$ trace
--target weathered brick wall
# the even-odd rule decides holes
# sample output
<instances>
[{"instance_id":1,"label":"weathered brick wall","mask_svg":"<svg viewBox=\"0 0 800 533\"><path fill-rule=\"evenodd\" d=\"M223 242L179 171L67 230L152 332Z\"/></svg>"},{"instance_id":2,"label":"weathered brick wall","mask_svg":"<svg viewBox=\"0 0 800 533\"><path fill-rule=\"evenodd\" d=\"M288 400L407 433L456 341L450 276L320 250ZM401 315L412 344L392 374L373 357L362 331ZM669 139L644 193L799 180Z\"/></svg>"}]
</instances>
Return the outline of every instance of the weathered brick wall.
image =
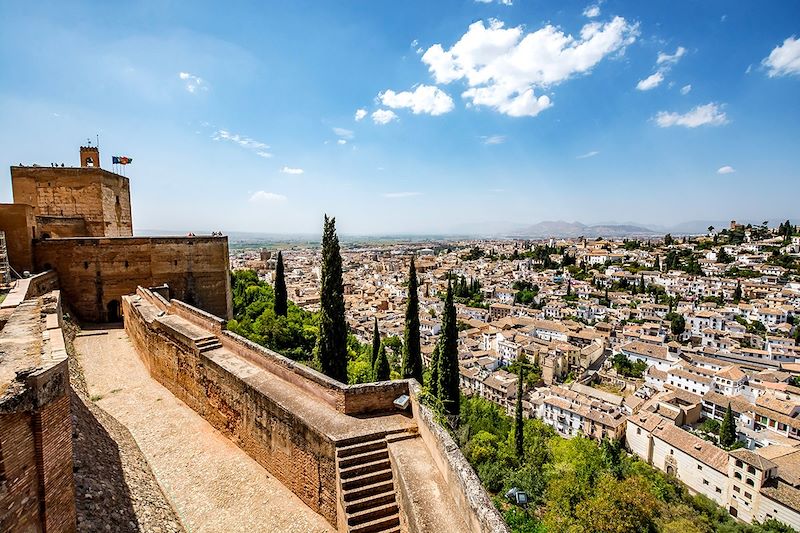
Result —
<instances>
[{"instance_id":1,"label":"weathered brick wall","mask_svg":"<svg viewBox=\"0 0 800 533\"><path fill-rule=\"evenodd\" d=\"M40 531L39 506L39 488L36 463L33 427L33 418L30 412L0 414L0 531Z\"/></svg>"},{"instance_id":2,"label":"weathered brick wall","mask_svg":"<svg viewBox=\"0 0 800 533\"><path fill-rule=\"evenodd\" d=\"M239 446L297 495L313 510L327 519L331 524L336 525L336 472L334 459L335 451L332 441L276 402L252 387L243 378L219 366L214 360L189 348L181 339L171 337L146 321L155 317L144 317L131 304L130 298L124 298L125 326L129 336L152 376Z\"/></svg>"},{"instance_id":3,"label":"weathered brick wall","mask_svg":"<svg viewBox=\"0 0 800 533\"><path fill-rule=\"evenodd\" d=\"M120 304L122 296L134 293L139 285L147 287L168 284L173 298L183 300L215 315L228 318L231 312L231 296L227 237L172 237L132 238L81 238L38 241L34 247L35 265L42 270L52 268L58 272L61 290L78 316L85 321L104 321L108 319L110 302L115 301Z\"/></svg>"},{"instance_id":4,"label":"weathered brick wall","mask_svg":"<svg viewBox=\"0 0 800 533\"><path fill-rule=\"evenodd\" d=\"M69 396L65 393L58 398L48 403L33 413L34 437L41 503L45 511L43 518L43 530L48 533L67 532L75 531L76 515L72 454L72 433Z\"/></svg>"},{"instance_id":5,"label":"weathered brick wall","mask_svg":"<svg viewBox=\"0 0 800 533\"><path fill-rule=\"evenodd\" d=\"M67 533L77 530L72 455L72 431L69 396L68 362L61 324L60 292L54 291L40 297L27 300L15 309L6 328L0 334L0 349L6 356L3 377L12 379L0 384L0 531L35 531Z\"/></svg>"}]
</instances>

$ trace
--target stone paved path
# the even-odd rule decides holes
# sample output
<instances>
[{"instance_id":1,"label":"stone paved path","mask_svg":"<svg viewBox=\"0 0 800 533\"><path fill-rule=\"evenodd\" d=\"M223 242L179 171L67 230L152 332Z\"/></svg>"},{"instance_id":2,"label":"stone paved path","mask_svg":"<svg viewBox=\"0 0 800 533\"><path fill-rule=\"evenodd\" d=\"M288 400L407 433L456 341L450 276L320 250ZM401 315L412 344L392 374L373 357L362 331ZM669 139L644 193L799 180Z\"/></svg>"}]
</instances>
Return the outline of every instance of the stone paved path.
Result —
<instances>
[{"instance_id":1,"label":"stone paved path","mask_svg":"<svg viewBox=\"0 0 800 533\"><path fill-rule=\"evenodd\" d=\"M151 378L122 329L111 329L105 334L86 332L75 339L75 345L86 379L89 394L96 403L128 429L146 457L159 483L175 508L185 528L191 532L303 532L331 532L333 528L258 464L161 385Z\"/></svg>"}]
</instances>

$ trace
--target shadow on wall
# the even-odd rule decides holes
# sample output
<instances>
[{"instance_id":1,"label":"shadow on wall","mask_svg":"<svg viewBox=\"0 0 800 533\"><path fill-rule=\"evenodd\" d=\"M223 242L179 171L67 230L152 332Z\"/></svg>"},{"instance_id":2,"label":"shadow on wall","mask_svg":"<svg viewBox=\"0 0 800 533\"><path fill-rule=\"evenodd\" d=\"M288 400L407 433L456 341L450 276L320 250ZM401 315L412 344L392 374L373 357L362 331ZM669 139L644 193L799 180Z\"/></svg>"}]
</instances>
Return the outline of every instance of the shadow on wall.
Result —
<instances>
[{"instance_id":1,"label":"shadow on wall","mask_svg":"<svg viewBox=\"0 0 800 533\"><path fill-rule=\"evenodd\" d=\"M124 478L119 448L100 422L74 391L70 391L71 397L71 410L73 418L73 453L78 531L85 532L96 531L100 532L111 531L126 533L140 532L133 506L129 489Z\"/></svg>"}]
</instances>

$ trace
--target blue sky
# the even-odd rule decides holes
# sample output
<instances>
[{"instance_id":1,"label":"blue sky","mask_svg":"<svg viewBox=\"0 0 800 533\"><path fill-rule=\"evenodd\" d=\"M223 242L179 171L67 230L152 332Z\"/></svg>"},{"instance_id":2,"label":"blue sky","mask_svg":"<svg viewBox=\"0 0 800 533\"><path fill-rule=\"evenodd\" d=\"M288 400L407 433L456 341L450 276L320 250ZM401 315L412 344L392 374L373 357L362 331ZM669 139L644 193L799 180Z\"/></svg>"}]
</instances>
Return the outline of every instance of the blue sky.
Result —
<instances>
[{"instance_id":1,"label":"blue sky","mask_svg":"<svg viewBox=\"0 0 800 533\"><path fill-rule=\"evenodd\" d=\"M210 230L319 233L324 212L334 215L342 233L444 232L500 224L531 224L542 220L625 221L666 225L691 220L800 218L800 3L794 2L661 1L657 2L486 1L462 0L428 2L144 2L123 5L112 2L3 2L0 27L0 165L63 162L77 165L77 145L99 133L104 167L113 155L129 155L135 229ZM0 201L11 201L10 183L0 186Z\"/></svg>"}]
</instances>

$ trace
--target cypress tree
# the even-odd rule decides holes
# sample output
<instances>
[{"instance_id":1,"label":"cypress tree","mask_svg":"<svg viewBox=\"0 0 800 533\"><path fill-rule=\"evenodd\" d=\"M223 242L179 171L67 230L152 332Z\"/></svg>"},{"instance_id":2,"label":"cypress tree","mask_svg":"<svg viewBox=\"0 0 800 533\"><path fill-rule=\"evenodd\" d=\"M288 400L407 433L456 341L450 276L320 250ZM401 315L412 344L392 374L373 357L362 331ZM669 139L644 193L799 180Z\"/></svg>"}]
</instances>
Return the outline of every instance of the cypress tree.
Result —
<instances>
[{"instance_id":1,"label":"cypress tree","mask_svg":"<svg viewBox=\"0 0 800 533\"><path fill-rule=\"evenodd\" d=\"M655 266L655 270L660 272L661 271L660 256L656 256Z\"/></svg>"},{"instance_id":2,"label":"cypress tree","mask_svg":"<svg viewBox=\"0 0 800 533\"><path fill-rule=\"evenodd\" d=\"M283 260L281 251L279 251L277 258L275 278L274 289L274 301L273 310L277 316L287 316L288 305L287 300L287 290L285 282Z\"/></svg>"},{"instance_id":3,"label":"cypress tree","mask_svg":"<svg viewBox=\"0 0 800 533\"><path fill-rule=\"evenodd\" d=\"M439 353L440 355L439 343L437 342L431 355L430 368L430 378L429 385L430 391L433 396L438 398L438 393L439 375L438 371L439 367Z\"/></svg>"},{"instance_id":4,"label":"cypress tree","mask_svg":"<svg viewBox=\"0 0 800 533\"><path fill-rule=\"evenodd\" d=\"M439 370L439 384L438 389L439 397L447 414L454 417L459 414L460 400L459 380L460 380L458 361L458 335L455 308L453 298L453 287L448 283L442 326L442 335L440 339Z\"/></svg>"},{"instance_id":5,"label":"cypress tree","mask_svg":"<svg viewBox=\"0 0 800 533\"><path fill-rule=\"evenodd\" d=\"M737 281L737 285L734 291L733 296L733 302L737 304L741 301L742 296L742 292L741 285L739 281Z\"/></svg>"},{"instance_id":6,"label":"cypress tree","mask_svg":"<svg viewBox=\"0 0 800 533\"><path fill-rule=\"evenodd\" d=\"M381 344L373 369L374 381L385 381L390 379L390 368L384 344Z\"/></svg>"},{"instance_id":7,"label":"cypress tree","mask_svg":"<svg viewBox=\"0 0 800 533\"><path fill-rule=\"evenodd\" d=\"M317 342L317 354L318 362L323 374L347 384L347 328L343 295L342 264L338 239L335 229L335 217L328 218L325 214L324 229L322 243L322 258L319 327L319 336Z\"/></svg>"},{"instance_id":8,"label":"cypress tree","mask_svg":"<svg viewBox=\"0 0 800 533\"><path fill-rule=\"evenodd\" d=\"M376 359L377 359L381 345L380 333L379 333L377 317L374 317L374 326L372 346L371 363L371 368L374 368Z\"/></svg>"},{"instance_id":9,"label":"cypress tree","mask_svg":"<svg viewBox=\"0 0 800 533\"><path fill-rule=\"evenodd\" d=\"M422 375L422 364L420 340L419 306L418 295L418 283L414 259L412 256L409 269L408 296L405 317L404 339L402 357L402 378L414 378L421 384L423 380Z\"/></svg>"},{"instance_id":10,"label":"cypress tree","mask_svg":"<svg viewBox=\"0 0 800 533\"><path fill-rule=\"evenodd\" d=\"M736 442L737 438L736 429L732 411L730 403L728 403L726 413L720 426L719 439L720 437L720 444L725 447L730 447Z\"/></svg>"},{"instance_id":11,"label":"cypress tree","mask_svg":"<svg viewBox=\"0 0 800 533\"><path fill-rule=\"evenodd\" d=\"M523 384L523 370L524 364L521 358L517 361L519 366L518 375L517 394L515 410L515 424L514 428L515 434L515 448L518 461L522 462L524 451L524 432L522 406Z\"/></svg>"}]
</instances>

